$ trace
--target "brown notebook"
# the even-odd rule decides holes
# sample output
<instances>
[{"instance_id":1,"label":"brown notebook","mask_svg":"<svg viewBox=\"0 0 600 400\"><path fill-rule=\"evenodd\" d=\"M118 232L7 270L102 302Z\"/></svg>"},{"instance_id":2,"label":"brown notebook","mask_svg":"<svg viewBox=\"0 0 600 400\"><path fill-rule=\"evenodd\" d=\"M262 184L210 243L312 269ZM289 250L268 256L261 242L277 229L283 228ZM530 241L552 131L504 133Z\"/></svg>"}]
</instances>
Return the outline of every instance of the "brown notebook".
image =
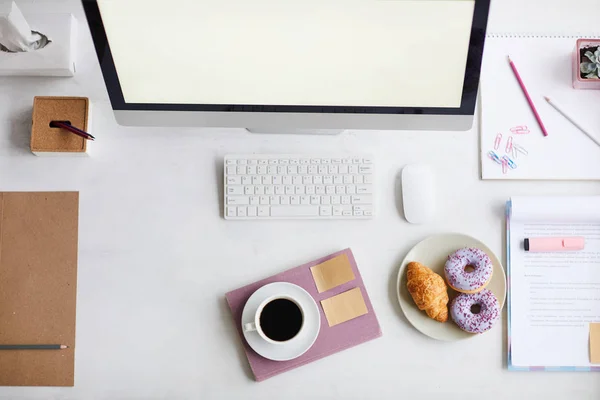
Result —
<instances>
[{"instance_id":1,"label":"brown notebook","mask_svg":"<svg viewBox=\"0 0 600 400\"><path fill-rule=\"evenodd\" d=\"M62 344L70 346L65 350L0 350L0 386L74 386L74 363L75 339L79 193L75 192L58 192L54 193L34 192L26 193L0 192L0 344Z\"/></svg>"}]
</instances>

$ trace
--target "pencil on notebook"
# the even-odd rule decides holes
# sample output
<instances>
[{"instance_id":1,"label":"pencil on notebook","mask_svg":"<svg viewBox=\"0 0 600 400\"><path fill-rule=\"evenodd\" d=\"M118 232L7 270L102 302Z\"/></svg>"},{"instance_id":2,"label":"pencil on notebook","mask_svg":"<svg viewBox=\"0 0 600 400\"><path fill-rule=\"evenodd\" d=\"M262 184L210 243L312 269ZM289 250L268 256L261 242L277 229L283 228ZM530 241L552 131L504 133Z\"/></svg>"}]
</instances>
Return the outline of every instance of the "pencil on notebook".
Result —
<instances>
[{"instance_id":1,"label":"pencil on notebook","mask_svg":"<svg viewBox=\"0 0 600 400\"><path fill-rule=\"evenodd\" d=\"M60 350L69 348L65 345L55 344L44 345L46 344L36 344L30 345L24 344L22 345L0 345L0 350Z\"/></svg>"},{"instance_id":2,"label":"pencil on notebook","mask_svg":"<svg viewBox=\"0 0 600 400\"><path fill-rule=\"evenodd\" d=\"M539 114L530 96L520 75L515 65L508 55L508 60L511 68L515 76L530 107L530 108L534 115L541 129L544 136L549 136Z\"/></svg>"},{"instance_id":3,"label":"pencil on notebook","mask_svg":"<svg viewBox=\"0 0 600 400\"><path fill-rule=\"evenodd\" d=\"M563 107L558 105L557 103L546 96L545 99L548 103L564 117L583 133L587 136L599 146L600 146L600 141L595 137L579 123L565 111Z\"/></svg>"}]
</instances>

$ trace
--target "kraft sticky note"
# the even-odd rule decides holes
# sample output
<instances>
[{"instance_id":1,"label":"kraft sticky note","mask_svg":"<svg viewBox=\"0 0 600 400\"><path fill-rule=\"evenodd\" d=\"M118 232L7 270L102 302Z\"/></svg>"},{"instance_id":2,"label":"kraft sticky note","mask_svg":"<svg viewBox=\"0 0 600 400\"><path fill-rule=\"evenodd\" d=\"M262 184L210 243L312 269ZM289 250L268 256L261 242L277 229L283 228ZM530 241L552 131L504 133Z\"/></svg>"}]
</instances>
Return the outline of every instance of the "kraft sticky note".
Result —
<instances>
[{"instance_id":1,"label":"kraft sticky note","mask_svg":"<svg viewBox=\"0 0 600 400\"><path fill-rule=\"evenodd\" d=\"M358 287L321 301L321 303L329 325L331 327L353 319L368 313L368 311L361 292L361 289Z\"/></svg>"},{"instance_id":2,"label":"kraft sticky note","mask_svg":"<svg viewBox=\"0 0 600 400\"><path fill-rule=\"evenodd\" d=\"M593 364L600 364L600 323L590 323L590 362Z\"/></svg>"},{"instance_id":3,"label":"kraft sticky note","mask_svg":"<svg viewBox=\"0 0 600 400\"><path fill-rule=\"evenodd\" d=\"M355 278L351 265L346 254L341 255L315 266L311 267L311 272L319 293L321 293L336 287L347 282L354 280Z\"/></svg>"}]
</instances>

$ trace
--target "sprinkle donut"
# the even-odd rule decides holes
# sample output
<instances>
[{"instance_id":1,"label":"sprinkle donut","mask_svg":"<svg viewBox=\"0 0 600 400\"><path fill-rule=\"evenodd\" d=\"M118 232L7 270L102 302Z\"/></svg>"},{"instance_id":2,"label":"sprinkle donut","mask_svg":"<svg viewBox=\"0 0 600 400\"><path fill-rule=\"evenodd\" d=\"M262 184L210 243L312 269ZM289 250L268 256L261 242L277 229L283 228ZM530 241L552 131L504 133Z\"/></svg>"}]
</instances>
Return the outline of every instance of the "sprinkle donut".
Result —
<instances>
[{"instance_id":1,"label":"sprinkle donut","mask_svg":"<svg viewBox=\"0 0 600 400\"><path fill-rule=\"evenodd\" d=\"M500 316L500 306L498 300L490 290L485 289L480 292L472 294L461 294L454 299L451 304L451 317L461 330L471 333L483 333L490 329L498 320ZM479 311L473 307L478 305Z\"/></svg>"},{"instance_id":2,"label":"sprinkle donut","mask_svg":"<svg viewBox=\"0 0 600 400\"><path fill-rule=\"evenodd\" d=\"M487 254L481 250L474 248L464 248L457 251L449 256L444 269L446 279L450 287L459 292L466 293L477 293L484 289L491 280L493 273L493 266L491 261Z\"/></svg>"}]
</instances>

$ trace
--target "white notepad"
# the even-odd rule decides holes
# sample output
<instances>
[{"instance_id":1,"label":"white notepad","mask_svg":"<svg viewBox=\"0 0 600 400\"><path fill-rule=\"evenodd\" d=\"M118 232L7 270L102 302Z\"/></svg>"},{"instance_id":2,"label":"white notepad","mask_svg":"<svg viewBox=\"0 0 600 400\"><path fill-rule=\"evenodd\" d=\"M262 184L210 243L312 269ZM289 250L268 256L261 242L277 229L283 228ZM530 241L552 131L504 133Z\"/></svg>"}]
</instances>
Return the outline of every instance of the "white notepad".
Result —
<instances>
[{"instance_id":1,"label":"white notepad","mask_svg":"<svg viewBox=\"0 0 600 400\"><path fill-rule=\"evenodd\" d=\"M513 369L557 369L600 370L600 364L590 364L590 323L600 322L600 196L583 197L512 197L510 205L510 212L507 223L509 298L508 310L509 328L509 367ZM562 237L567 236L585 236L585 249L577 252L534 253L524 251L523 242L525 238L538 237Z\"/></svg>"},{"instance_id":2,"label":"white notepad","mask_svg":"<svg viewBox=\"0 0 600 400\"><path fill-rule=\"evenodd\" d=\"M543 99L548 96L562 105L568 113L585 126L592 127L592 134L600 139L600 90L575 90L572 86L572 55L577 37L498 35L489 35L486 41L482 71L481 98L481 163L482 179L600 179L600 147L578 130ZM494 149L496 138L500 132L502 136L499 148L495 151L500 156L506 155L506 145L509 137L526 150L528 154L517 153L517 158L511 157L516 164L516 169L508 169L505 174L502 167L488 158L488 152ZM511 56L548 131L548 137L544 137L509 65L507 55ZM526 125L531 133L525 134L511 134L511 128Z\"/></svg>"}]
</instances>

